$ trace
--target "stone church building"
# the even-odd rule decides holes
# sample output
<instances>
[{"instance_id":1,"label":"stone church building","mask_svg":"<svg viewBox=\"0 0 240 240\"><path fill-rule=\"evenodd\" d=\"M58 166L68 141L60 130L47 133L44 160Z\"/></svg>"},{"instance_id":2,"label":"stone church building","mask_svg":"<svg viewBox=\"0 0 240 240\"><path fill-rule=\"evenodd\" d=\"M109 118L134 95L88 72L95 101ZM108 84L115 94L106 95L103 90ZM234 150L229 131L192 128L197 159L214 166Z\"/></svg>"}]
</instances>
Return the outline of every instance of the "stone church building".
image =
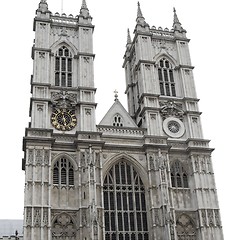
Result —
<instances>
[{"instance_id":1,"label":"stone church building","mask_svg":"<svg viewBox=\"0 0 240 240\"><path fill-rule=\"evenodd\" d=\"M50 11L46 0L41 0L34 19L35 42L32 49L33 73L31 77L30 122L23 139L24 157L22 167L25 172L24 229L24 240L223 240L223 235L211 156L213 149L209 147L209 140L203 138L200 115L196 93L186 31L181 25L175 9L172 30L149 26L144 17L139 2L137 8L137 15L133 39L128 32L123 65L126 78L126 92L128 103L128 111L121 104L116 93L114 103L98 125L95 119L96 104L95 99L94 70L93 33L94 27L90 13L85 0L82 0L79 16L54 14Z\"/></svg>"}]
</instances>

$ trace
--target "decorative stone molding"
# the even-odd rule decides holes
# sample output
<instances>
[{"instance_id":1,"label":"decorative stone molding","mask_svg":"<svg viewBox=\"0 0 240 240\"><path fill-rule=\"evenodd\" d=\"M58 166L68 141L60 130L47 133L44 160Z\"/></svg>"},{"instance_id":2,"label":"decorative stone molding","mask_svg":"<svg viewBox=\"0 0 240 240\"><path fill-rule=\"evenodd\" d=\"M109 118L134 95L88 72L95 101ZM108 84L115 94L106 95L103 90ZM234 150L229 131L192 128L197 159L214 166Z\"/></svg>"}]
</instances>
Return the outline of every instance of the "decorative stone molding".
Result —
<instances>
[{"instance_id":1,"label":"decorative stone molding","mask_svg":"<svg viewBox=\"0 0 240 240\"><path fill-rule=\"evenodd\" d=\"M63 108L72 108L76 106L77 104L77 95L72 93L68 93L68 91L61 91L59 92L52 92L51 95L51 100L54 107Z\"/></svg>"},{"instance_id":2,"label":"decorative stone molding","mask_svg":"<svg viewBox=\"0 0 240 240\"><path fill-rule=\"evenodd\" d=\"M165 119L169 117L173 117L177 118L181 120L183 119L184 112L182 106L182 104L178 104L173 101L160 101L160 112L164 120Z\"/></svg>"}]
</instances>

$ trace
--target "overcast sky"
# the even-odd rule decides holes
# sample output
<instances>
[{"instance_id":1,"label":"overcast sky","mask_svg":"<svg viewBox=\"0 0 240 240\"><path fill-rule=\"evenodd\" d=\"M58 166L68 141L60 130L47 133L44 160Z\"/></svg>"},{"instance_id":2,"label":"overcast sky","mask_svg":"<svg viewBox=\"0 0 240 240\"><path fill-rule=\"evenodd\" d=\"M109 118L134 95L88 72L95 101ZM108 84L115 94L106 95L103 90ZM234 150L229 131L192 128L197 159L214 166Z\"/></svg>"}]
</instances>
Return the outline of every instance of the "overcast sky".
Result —
<instances>
[{"instance_id":1,"label":"overcast sky","mask_svg":"<svg viewBox=\"0 0 240 240\"><path fill-rule=\"evenodd\" d=\"M239 123L239 58L240 54L239 43L239 5L237 0L220 1L214 0L203 0L199 1L187 0L140 0L143 15L150 26L162 27L171 29L173 21L173 7L175 6L180 21L187 32L187 36L191 39L190 46L190 51L192 62L195 67L194 74L200 109L203 113L202 118L204 137L211 140L210 146L216 149L213 154L213 162L224 231L225 239L232 239L239 235L239 222L237 218L240 213L239 207L240 202L239 185L239 174L240 160L238 155L240 130ZM34 37L34 33L32 29L34 16L40 0L21 1L9 0L2 3L0 16L1 32L0 42L1 52L1 92L0 97L1 109L0 122L1 130L0 207L0 218L23 218L24 173L21 169L22 149L22 138L29 121L30 78L32 71L31 49ZM137 1L129 0L114 1L110 0L87 0L87 4L95 26L94 36L95 70L95 84L98 90L96 94L97 110L97 124L99 122L113 102L115 89L119 90L119 99L126 108L125 83L124 71L122 67L123 59L127 37L127 28L130 28L131 37L136 23L137 9ZM81 0L64 0L63 13L77 15L81 6ZM48 0L49 10L53 13L57 12L61 13L61 0Z\"/></svg>"}]
</instances>

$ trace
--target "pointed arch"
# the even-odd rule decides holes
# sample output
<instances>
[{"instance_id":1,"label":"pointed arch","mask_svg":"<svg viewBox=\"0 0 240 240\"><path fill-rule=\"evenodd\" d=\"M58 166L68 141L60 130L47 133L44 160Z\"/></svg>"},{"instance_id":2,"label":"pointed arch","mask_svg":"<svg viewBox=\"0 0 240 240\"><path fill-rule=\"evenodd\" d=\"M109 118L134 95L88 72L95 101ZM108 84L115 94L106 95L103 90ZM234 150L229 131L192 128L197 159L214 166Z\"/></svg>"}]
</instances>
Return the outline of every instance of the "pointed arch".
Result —
<instances>
[{"instance_id":1,"label":"pointed arch","mask_svg":"<svg viewBox=\"0 0 240 240\"><path fill-rule=\"evenodd\" d=\"M165 58L169 60L171 64L175 67L178 65L177 62L177 61L169 52L164 49L162 49L159 53L155 55L153 59L154 59L155 63L158 64L160 60L160 59Z\"/></svg>"},{"instance_id":2,"label":"pointed arch","mask_svg":"<svg viewBox=\"0 0 240 240\"><path fill-rule=\"evenodd\" d=\"M104 207L105 229L105 240L116 239L123 239L124 235L126 237L124 239L137 239L148 240L149 238L148 234L147 211L147 207L145 195L145 188L139 173L136 170L131 162L122 157L115 161L111 166L106 173L104 178L103 189Z\"/></svg>"},{"instance_id":3,"label":"pointed arch","mask_svg":"<svg viewBox=\"0 0 240 240\"><path fill-rule=\"evenodd\" d=\"M54 56L54 84L55 86L68 87L72 87L73 85L73 65L74 57L77 53L77 49L76 48L73 44L66 40L63 41L59 40L51 46L52 51Z\"/></svg>"},{"instance_id":4,"label":"pointed arch","mask_svg":"<svg viewBox=\"0 0 240 240\"><path fill-rule=\"evenodd\" d=\"M67 153L64 152L60 153L56 155L52 158L52 169L56 161L60 159L61 158L65 158L69 159L72 165L73 165L74 171L78 169L77 163L76 162L72 156Z\"/></svg>"},{"instance_id":5,"label":"pointed arch","mask_svg":"<svg viewBox=\"0 0 240 240\"><path fill-rule=\"evenodd\" d=\"M73 55L73 56L78 54L78 51L75 45L73 45L70 41L66 40L59 39L59 40L53 43L50 47L51 50L54 55L55 55L56 51L63 46L67 47L68 48L69 48Z\"/></svg>"},{"instance_id":6,"label":"pointed arch","mask_svg":"<svg viewBox=\"0 0 240 240\"><path fill-rule=\"evenodd\" d=\"M76 162L67 154L59 154L52 162L52 182L54 185L67 186L74 186L74 173L77 168Z\"/></svg>"},{"instance_id":7,"label":"pointed arch","mask_svg":"<svg viewBox=\"0 0 240 240\"><path fill-rule=\"evenodd\" d=\"M196 240L196 225L192 218L188 215L189 214L184 213L177 218L176 223L176 230L178 238L179 239L183 239Z\"/></svg>"},{"instance_id":8,"label":"pointed arch","mask_svg":"<svg viewBox=\"0 0 240 240\"><path fill-rule=\"evenodd\" d=\"M176 64L176 60L167 52L164 49L162 52L155 56L156 61L156 65L158 69L158 77L160 88L160 95L165 96L169 96L176 97L176 90L174 73Z\"/></svg>"},{"instance_id":9,"label":"pointed arch","mask_svg":"<svg viewBox=\"0 0 240 240\"><path fill-rule=\"evenodd\" d=\"M71 239L76 236L77 229L76 228L76 222L68 213L62 212L54 217L52 221L52 238L53 240L67 239Z\"/></svg>"},{"instance_id":10,"label":"pointed arch","mask_svg":"<svg viewBox=\"0 0 240 240\"><path fill-rule=\"evenodd\" d=\"M141 178L146 189L149 188L149 183L147 173L143 167L139 162L139 161L134 158L126 153L120 153L111 157L107 160L106 161L103 166L103 177L104 179L107 173L108 173L112 166L118 162L123 160L132 165L133 165L134 169L137 171Z\"/></svg>"},{"instance_id":11,"label":"pointed arch","mask_svg":"<svg viewBox=\"0 0 240 240\"><path fill-rule=\"evenodd\" d=\"M181 188L187 188L189 187L188 180L188 176L187 172L184 167L182 163L178 160L177 160L173 162L170 167L171 171L171 181L172 187Z\"/></svg>"}]
</instances>

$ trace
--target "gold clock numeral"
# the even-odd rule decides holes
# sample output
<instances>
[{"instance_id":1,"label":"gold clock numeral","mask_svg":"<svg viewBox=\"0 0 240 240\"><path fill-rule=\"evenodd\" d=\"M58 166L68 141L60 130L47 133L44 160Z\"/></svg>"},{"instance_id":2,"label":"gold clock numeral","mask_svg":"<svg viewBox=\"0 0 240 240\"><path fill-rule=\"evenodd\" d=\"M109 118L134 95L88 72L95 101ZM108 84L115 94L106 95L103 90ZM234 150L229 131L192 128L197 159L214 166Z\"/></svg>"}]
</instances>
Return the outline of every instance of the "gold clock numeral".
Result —
<instances>
[{"instance_id":1,"label":"gold clock numeral","mask_svg":"<svg viewBox=\"0 0 240 240\"><path fill-rule=\"evenodd\" d=\"M73 110L61 109L55 109L52 113L51 118L51 122L54 127L58 130L67 131L69 131L75 127L77 123L77 120L76 115L75 115Z\"/></svg>"}]
</instances>

